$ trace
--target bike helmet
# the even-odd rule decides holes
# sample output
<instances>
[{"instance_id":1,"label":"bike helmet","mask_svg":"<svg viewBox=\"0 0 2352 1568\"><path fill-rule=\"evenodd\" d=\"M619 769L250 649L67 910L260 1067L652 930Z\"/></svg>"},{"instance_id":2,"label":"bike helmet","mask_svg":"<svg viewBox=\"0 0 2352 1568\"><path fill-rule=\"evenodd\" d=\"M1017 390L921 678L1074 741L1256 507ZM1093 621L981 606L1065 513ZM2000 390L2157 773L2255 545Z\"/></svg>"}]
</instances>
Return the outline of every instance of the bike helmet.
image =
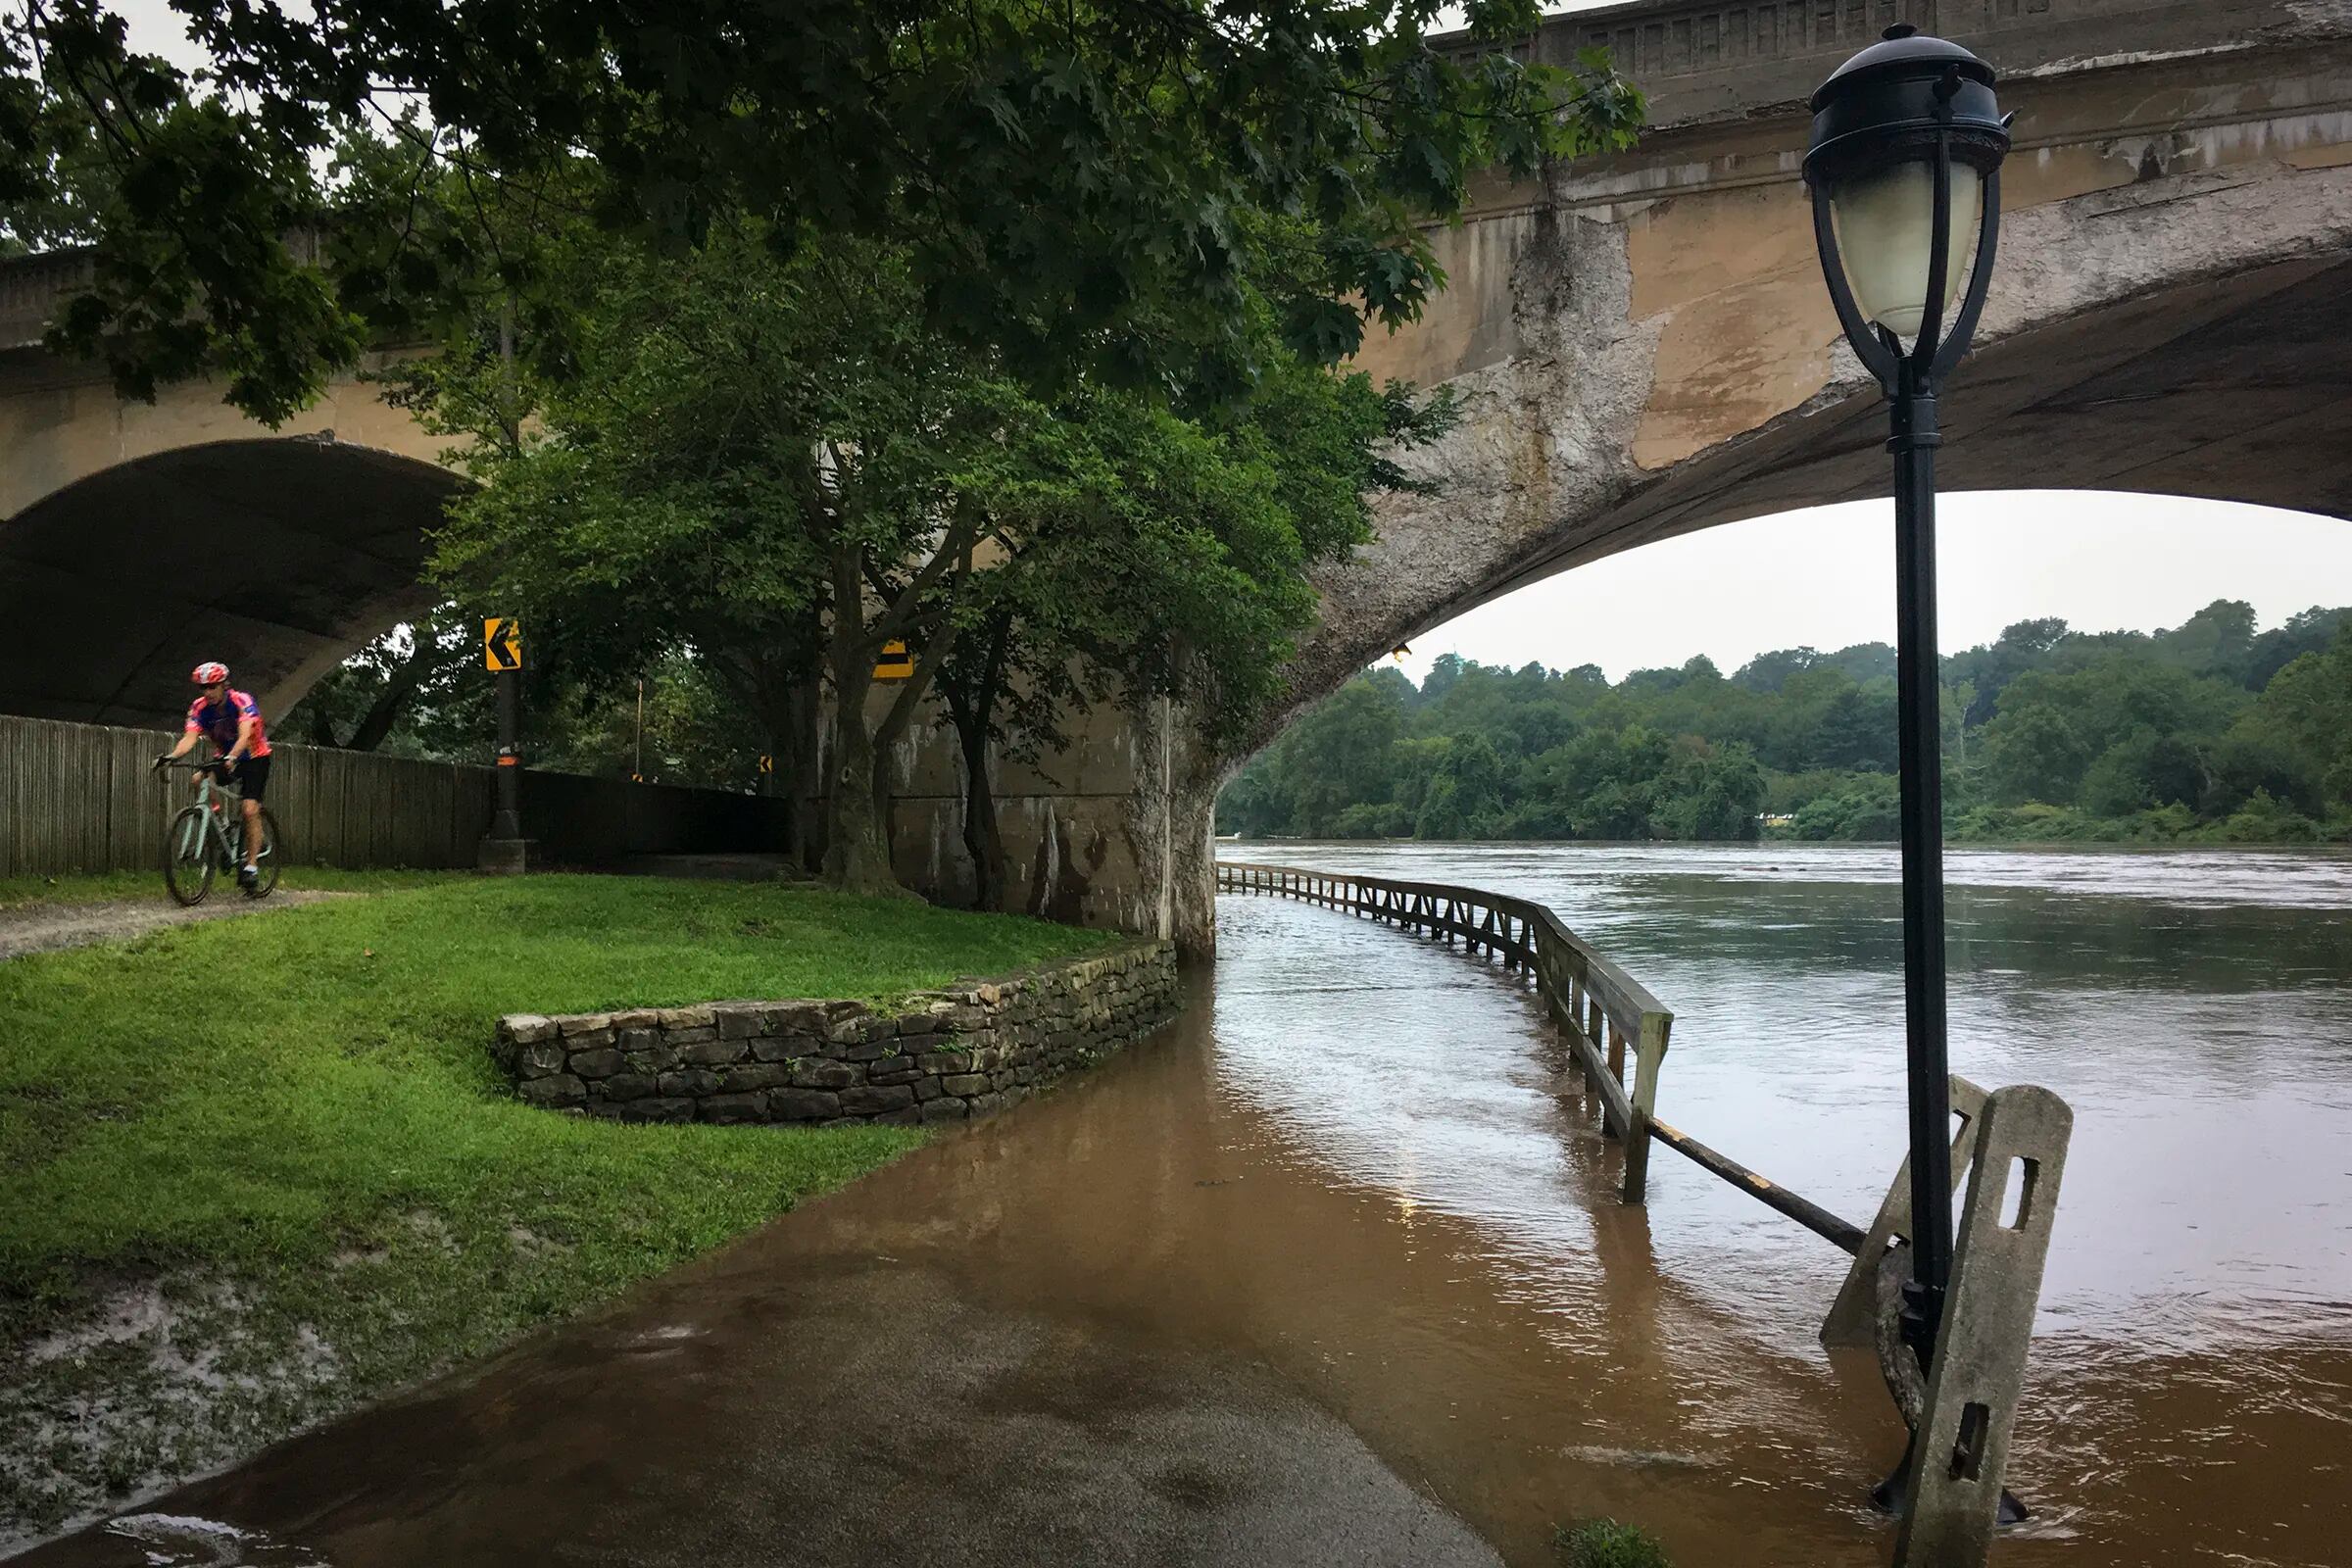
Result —
<instances>
[{"instance_id":1,"label":"bike helmet","mask_svg":"<svg viewBox=\"0 0 2352 1568\"><path fill-rule=\"evenodd\" d=\"M201 686L227 681L230 673L224 664L217 662L206 662L196 666L191 675L192 683Z\"/></svg>"}]
</instances>

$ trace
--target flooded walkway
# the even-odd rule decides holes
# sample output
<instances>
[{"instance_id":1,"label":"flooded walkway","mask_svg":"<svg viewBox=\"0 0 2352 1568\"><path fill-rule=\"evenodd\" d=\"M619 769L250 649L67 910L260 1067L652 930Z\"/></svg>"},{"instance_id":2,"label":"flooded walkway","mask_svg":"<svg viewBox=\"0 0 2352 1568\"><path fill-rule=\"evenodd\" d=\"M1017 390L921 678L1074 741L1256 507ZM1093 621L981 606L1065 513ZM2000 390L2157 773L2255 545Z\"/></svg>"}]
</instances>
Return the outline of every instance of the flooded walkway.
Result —
<instances>
[{"instance_id":1,"label":"flooded walkway","mask_svg":"<svg viewBox=\"0 0 2352 1568\"><path fill-rule=\"evenodd\" d=\"M1267 899L1223 900L1220 962L1184 1022L1044 1101L942 1141L584 1323L533 1342L483 1371L349 1419L153 1503L140 1540L93 1533L31 1555L38 1565L899 1562L1552 1563L1554 1528L1604 1513L1652 1528L1684 1567L1881 1563L1891 1538L1862 1494L1899 1453L1902 1433L1869 1365L1827 1358L1800 1326L1828 1303L1845 1260L1820 1242L1758 1250L1728 1234L1719 1266L1667 1239L1707 1179L1658 1155L1649 1211L1614 1201L1615 1164L1531 1004L1457 955L1336 913ZM2211 1468L2254 1451L2348 1457L2339 1411L2352 1355L2316 1348L2261 1370L2253 1403L2230 1361L2180 1352L2168 1375L2084 1363L2053 1390L2039 1376L2015 1484L2046 1516L1998 1549L2000 1563L2331 1562L2352 1522L2340 1469L2300 1486L2228 1487ZM2094 1418L2095 1452L2066 1437L2077 1418ZM1753 1204L1730 1229L1788 1224ZM201 1530L247 1533L219 1556Z\"/></svg>"}]
</instances>

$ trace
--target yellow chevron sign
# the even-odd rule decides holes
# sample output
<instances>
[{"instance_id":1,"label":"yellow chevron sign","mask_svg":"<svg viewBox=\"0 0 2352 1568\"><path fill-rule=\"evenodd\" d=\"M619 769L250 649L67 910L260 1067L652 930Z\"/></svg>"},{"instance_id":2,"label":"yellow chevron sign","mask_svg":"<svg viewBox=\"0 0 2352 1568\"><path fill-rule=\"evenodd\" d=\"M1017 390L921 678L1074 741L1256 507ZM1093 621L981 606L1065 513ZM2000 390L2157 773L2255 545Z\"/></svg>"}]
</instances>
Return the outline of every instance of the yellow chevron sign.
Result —
<instances>
[{"instance_id":1,"label":"yellow chevron sign","mask_svg":"<svg viewBox=\"0 0 2352 1568\"><path fill-rule=\"evenodd\" d=\"M522 648L518 619L512 617L486 617L484 621L485 665L488 670L501 672L518 670L522 665Z\"/></svg>"},{"instance_id":2,"label":"yellow chevron sign","mask_svg":"<svg viewBox=\"0 0 2352 1568\"><path fill-rule=\"evenodd\" d=\"M885 643L873 670L873 678L882 681L904 680L911 677L914 665L913 659L905 641L893 639Z\"/></svg>"}]
</instances>

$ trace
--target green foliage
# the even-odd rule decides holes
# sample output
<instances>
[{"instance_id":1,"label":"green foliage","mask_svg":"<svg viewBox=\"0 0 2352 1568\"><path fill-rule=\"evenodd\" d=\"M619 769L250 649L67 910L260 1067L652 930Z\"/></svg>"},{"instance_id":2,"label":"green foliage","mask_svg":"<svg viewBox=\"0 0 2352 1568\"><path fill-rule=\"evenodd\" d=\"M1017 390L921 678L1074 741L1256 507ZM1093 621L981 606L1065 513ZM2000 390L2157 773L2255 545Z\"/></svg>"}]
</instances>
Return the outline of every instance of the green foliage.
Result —
<instances>
[{"instance_id":1,"label":"green foliage","mask_svg":"<svg viewBox=\"0 0 2352 1568\"><path fill-rule=\"evenodd\" d=\"M1645 1530L1610 1519L1594 1519L1558 1532L1555 1544L1564 1568L1672 1568L1663 1547Z\"/></svg>"},{"instance_id":2,"label":"green foliage","mask_svg":"<svg viewBox=\"0 0 2352 1568\"><path fill-rule=\"evenodd\" d=\"M454 454L484 483L456 501L436 542L433 569L450 591L525 615L544 671L530 707L537 723L571 710L550 754L613 754L612 689L662 668L664 692L709 697L693 717L709 735L677 750L734 783L712 717L735 710L735 767L763 750L779 759L778 783L793 798L824 790L828 873L876 887L888 873L872 805L887 787L886 751L938 684L971 762L999 747L1034 760L1075 712L1104 696L1174 702L1214 744L1237 738L1279 692L1279 670L1316 608L1305 570L1368 536L1366 491L1408 483L1394 455L1444 432L1451 402L1323 370L1264 340L1260 375L1249 393L1191 411L1109 386L1074 385L1044 398L983 355L925 325L908 253L728 228L682 257L619 249L578 266L587 302L569 326L559 376L514 328L509 302L439 355L389 371L395 399L458 441ZM916 650L916 671L876 717L865 701L875 653L894 637ZM807 779L820 678L833 692L832 777ZM997 854L984 823L970 847L984 865ZM975 783L974 817L992 809Z\"/></svg>"},{"instance_id":3,"label":"green foliage","mask_svg":"<svg viewBox=\"0 0 2352 1568\"><path fill-rule=\"evenodd\" d=\"M686 252L734 223L762 224L784 249L816 238L904 252L923 322L1036 385L1179 386L1220 397L1250 384L1258 368L1253 318L1263 300L1288 348L1327 364L1354 351L1368 322L1410 322L1444 281L1420 223L1457 214L1473 174L1493 166L1526 176L1549 159L1629 144L1642 101L1596 51L1561 67L1522 60L1512 47L1539 24L1534 0L1470 0L1470 47L1428 48L1444 0L1267 0L1240 12L1201 0L1153 5L929 0L888 7L685 0L655 18L620 0L456 0L448 5L333 7L314 16L226 0L181 0L195 38L217 62L205 81L129 54L121 19L99 0L20 0L0 37L0 228L39 231L93 156L105 173L91 218L98 281L61 329L61 342L107 353L126 393L211 367L234 374L233 401L260 418L281 419L358 354L365 324L463 296L492 277L522 297L524 318L562 315L564 280L514 244L511 214L538 222L576 213L605 234ZM378 119L401 146L321 187L313 165ZM379 96L391 87L428 105L431 123L392 120ZM416 222L417 192L461 184L467 199ZM321 219L332 234L316 266L303 234Z\"/></svg>"},{"instance_id":4,"label":"green foliage","mask_svg":"<svg viewBox=\"0 0 2352 1568\"><path fill-rule=\"evenodd\" d=\"M1818 841L1890 841L1898 836L1900 816L1898 780L1887 774L1855 775L1840 787L1815 795L1794 811L1787 832L1793 838Z\"/></svg>"},{"instance_id":5,"label":"green foliage","mask_svg":"<svg viewBox=\"0 0 2352 1568\"><path fill-rule=\"evenodd\" d=\"M1446 658L1419 690L1391 669L1361 675L1308 713L1243 770L1219 801L1223 831L1343 837L1590 839L1671 837L1752 840L1768 788L1764 771L1745 741L1712 742L1639 722L1636 714L1684 711L1692 703L1730 691L1711 666L1639 674L1613 691L1592 672L1550 673L1536 665L1509 672Z\"/></svg>"},{"instance_id":6,"label":"green foliage","mask_svg":"<svg viewBox=\"0 0 2352 1568\"><path fill-rule=\"evenodd\" d=\"M1442 656L1418 689L1392 668L1368 672L1306 715L1242 771L1219 802L1219 828L1249 835L1751 839L1766 820L1774 832L1805 840L1892 840L1899 825L1892 650L1873 643L1826 655L1808 648L1763 654L1726 680L1704 658L1607 683L1597 670L1500 669ZM2352 613L2317 608L2262 633L2243 605L2223 600L2172 632L2079 635L2057 620L2019 623L1994 643L1945 660L1945 830L1955 841L2287 842L2352 838Z\"/></svg>"}]
</instances>

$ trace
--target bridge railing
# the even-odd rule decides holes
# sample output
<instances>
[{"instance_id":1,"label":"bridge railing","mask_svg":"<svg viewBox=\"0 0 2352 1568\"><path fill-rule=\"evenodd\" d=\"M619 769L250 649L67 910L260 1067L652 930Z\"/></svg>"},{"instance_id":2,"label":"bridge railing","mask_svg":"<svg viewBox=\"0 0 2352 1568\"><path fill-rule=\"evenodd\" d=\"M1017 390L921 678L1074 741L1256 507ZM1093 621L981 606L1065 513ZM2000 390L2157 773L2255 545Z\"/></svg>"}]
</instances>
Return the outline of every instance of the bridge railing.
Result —
<instances>
[{"instance_id":1,"label":"bridge railing","mask_svg":"<svg viewBox=\"0 0 2352 1568\"><path fill-rule=\"evenodd\" d=\"M1624 1197L1627 1202L1643 1201L1660 1068L1667 1051L1673 1015L1653 994L1572 931L1544 905L1474 889L1274 865L1218 861L1215 876L1219 892L1281 896L1380 920L1461 948L1520 979L1541 997L1603 1107L1603 1135L1625 1142Z\"/></svg>"}]
</instances>

